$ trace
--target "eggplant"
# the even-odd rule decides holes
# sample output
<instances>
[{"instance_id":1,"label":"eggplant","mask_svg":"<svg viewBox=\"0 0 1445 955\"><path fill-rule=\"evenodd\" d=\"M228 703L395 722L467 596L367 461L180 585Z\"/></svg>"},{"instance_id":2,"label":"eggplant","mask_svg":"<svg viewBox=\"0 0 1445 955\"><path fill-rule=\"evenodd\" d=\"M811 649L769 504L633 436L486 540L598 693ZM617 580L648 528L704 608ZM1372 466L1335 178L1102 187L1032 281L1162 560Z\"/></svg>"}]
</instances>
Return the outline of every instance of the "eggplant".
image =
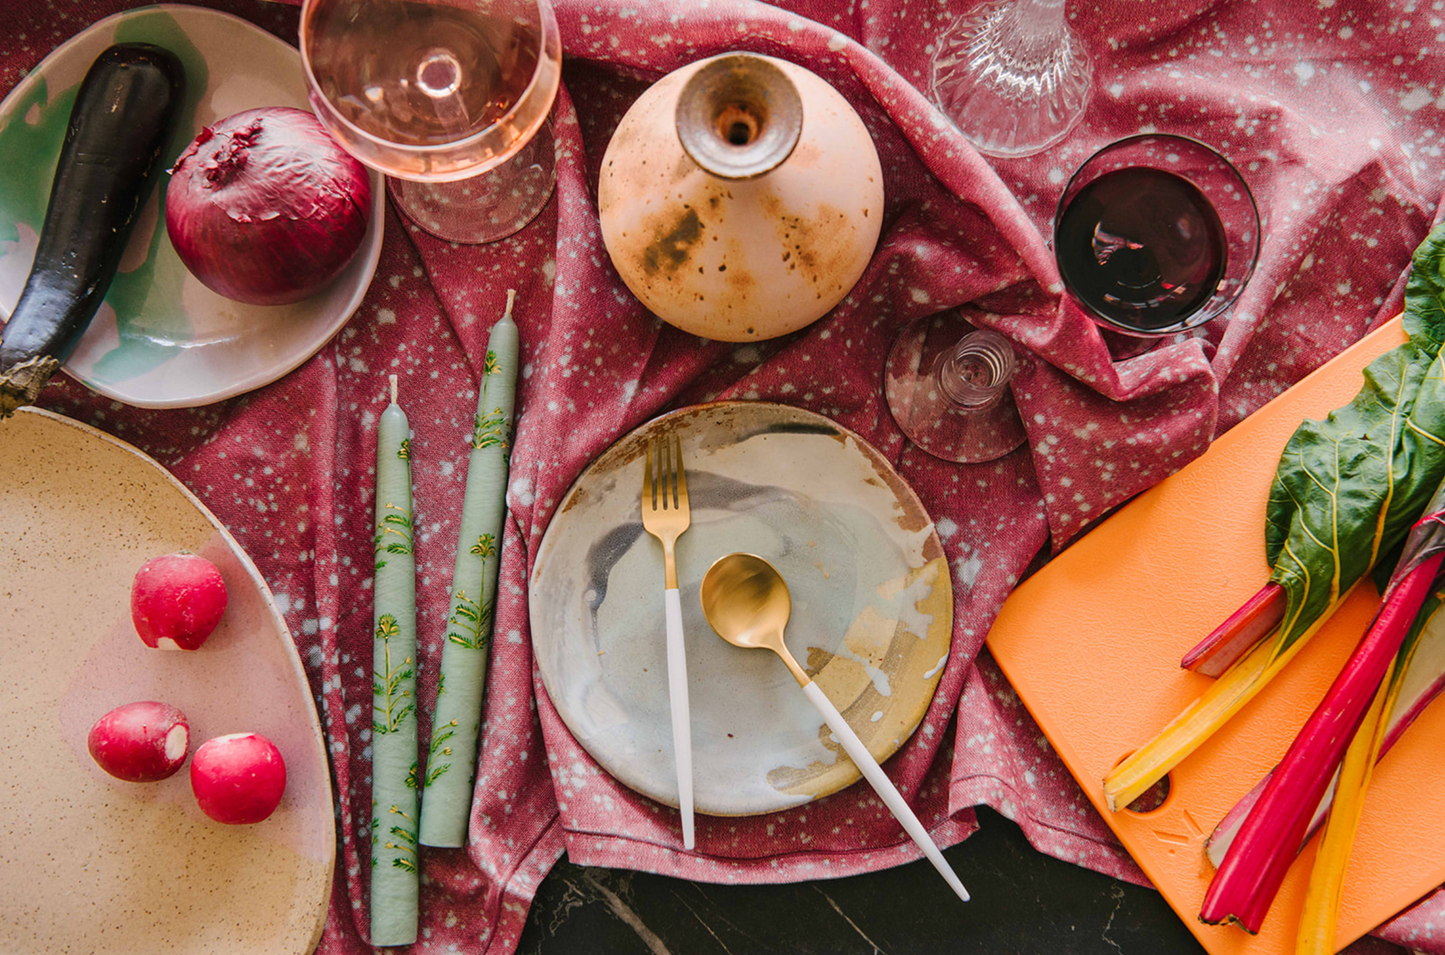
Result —
<instances>
[{"instance_id":1,"label":"eggplant","mask_svg":"<svg viewBox=\"0 0 1445 955\"><path fill-rule=\"evenodd\" d=\"M114 277L136 221L158 177L163 154L176 129L184 101L185 75L181 61L171 52L151 44L131 43L110 46L95 60L79 87L59 158L33 264L20 297L0 337L0 419L33 402L50 377L72 353L100 305Z\"/></svg>"}]
</instances>

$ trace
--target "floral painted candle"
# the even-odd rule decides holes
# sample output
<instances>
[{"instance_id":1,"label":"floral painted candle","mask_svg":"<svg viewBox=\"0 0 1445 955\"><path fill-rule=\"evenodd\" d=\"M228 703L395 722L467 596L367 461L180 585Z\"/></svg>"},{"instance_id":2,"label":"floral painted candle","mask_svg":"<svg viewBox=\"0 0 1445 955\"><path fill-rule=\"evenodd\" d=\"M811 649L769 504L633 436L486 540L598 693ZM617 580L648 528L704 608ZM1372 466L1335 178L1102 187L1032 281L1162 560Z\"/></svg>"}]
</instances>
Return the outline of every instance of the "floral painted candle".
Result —
<instances>
[{"instance_id":1,"label":"floral painted candle","mask_svg":"<svg viewBox=\"0 0 1445 955\"><path fill-rule=\"evenodd\" d=\"M467 477L453 577L451 603L443 649L422 806L420 840L426 846L461 847L467 834L482 717L483 697L494 615L503 526L519 348L518 328L510 317L515 293L509 290L505 313L491 330L481 378L479 400L471 438Z\"/></svg>"},{"instance_id":2,"label":"floral painted candle","mask_svg":"<svg viewBox=\"0 0 1445 955\"><path fill-rule=\"evenodd\" d=\"M397 403L397 377L390 376L391 401L380 418L376 470L373 682L373 760L371 900L370 921L371 943L376 946L410 945L417 939L419 894L417 827L417 731L415 705L416 611L409 429L407 418Z\"/></svg>"}]
</instances>

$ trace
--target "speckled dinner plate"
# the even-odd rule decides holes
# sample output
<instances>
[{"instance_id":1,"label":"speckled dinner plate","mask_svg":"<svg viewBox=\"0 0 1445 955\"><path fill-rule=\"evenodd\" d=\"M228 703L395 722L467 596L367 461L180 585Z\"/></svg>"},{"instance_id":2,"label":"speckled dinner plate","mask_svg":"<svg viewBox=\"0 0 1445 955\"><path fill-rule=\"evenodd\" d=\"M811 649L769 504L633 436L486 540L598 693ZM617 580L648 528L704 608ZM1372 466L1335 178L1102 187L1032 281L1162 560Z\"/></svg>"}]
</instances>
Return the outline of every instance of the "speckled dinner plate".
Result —
<instances>
[{"instance_id":1,"label":"speckled dinner plate","mask_svg":"<svg viewBox=\"0 0 1445 955\"><path fill-rule=\"evenodd\" d=\"M305 955L316 946L326 914L335 856L334 818L325 749L306 677L290 634L261 576L233 538L199 502L153 460L103 432L48 412L23 407L0 425L0 616L5 649L0 655L0 722L9 729L0 738L0 951L17 955L66 952L142 953L154 955ZM85 743L91 723L117 705L149 699L171 702L188 715L192 746L227 732L256 731L275 741L287 765L287 787L278 811L256 825L226 826L204 817L189 791L189 762L172 778L148 785L123 782L104 774L89 757ZM228 587L228 607L215 633L195 652L149 650L134 632L128 608L132 576L148 558L180 550L202 554L218 566Z\"/></svg>"},{"instance_id":2,"label":"speckled dinner plate","mask_svg":"<svg viewBox=\"0 0 1445 955\"><path fill-rule=\"evenodd\" d=\"M64 370L93 391L141 407L186 407L207 404L261 387L293 370L329 341L358 307L374 273L381 248L384 204L383 178L372 171L372 216L359 253L333 283L309 298L291 305L257 306L232 301L209 290L187 271L168 240L163 215L164 174L144 209L105 300ZM310 107L298 50L234 15L191 6L163 5L128 11L99 21L54 50L0 102L0 323L16 305L33 259L67 122L79 83L97 56L112 42L151 42L175 52L186 69L188 88L181 124L164 160L169 164L203 127L242 110L263 106Z\"/></svg>"},{"instance_id":3,"label":"speckled dinner plate","mask_svg":"<svg viewBox=\"0 0 1445 955\"><path fill-rule=\"evenodd\" d=\"M948 656L952 627L952 593L947 564L933 524L913 492L869 444L822 416L782 405L731 401L687 408L656 419L624 437L586 468L558 508L539 550L530 583L531 626L536 659L548 695L576 739L614 777L636 791L669 805L677 805L667 683L661 545L641 528L640 498L644 451L650 435L680 436L691 500L692 525L678 542L677 556L689 676L696 810L713 815L742 815L782 810L835 792L860 777L776 655L729 646L714 634L701 612L700 579L716 557L745 550L773 561L789 585L793 605L786 643L881 762L898 749L922 720Z\"/></svg>"}]
</instances>

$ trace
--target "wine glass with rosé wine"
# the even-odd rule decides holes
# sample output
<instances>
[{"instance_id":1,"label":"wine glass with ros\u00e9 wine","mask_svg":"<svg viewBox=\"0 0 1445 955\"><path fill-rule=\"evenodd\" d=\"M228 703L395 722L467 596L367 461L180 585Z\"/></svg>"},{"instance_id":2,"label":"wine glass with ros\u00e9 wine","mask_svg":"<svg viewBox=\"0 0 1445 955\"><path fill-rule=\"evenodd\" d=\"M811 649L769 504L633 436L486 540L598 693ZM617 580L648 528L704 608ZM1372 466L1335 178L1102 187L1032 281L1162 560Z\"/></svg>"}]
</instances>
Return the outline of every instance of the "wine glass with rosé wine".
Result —
<instances>
[{"instance_id":1,"label":"wine glass with ros\u00e9 wine","mask_svg":"<svg viewBox=\"0 0 1445 955\"><path fill-rule=\"evenodd\" d=\"M443 240L478 245L502 239L524 227L546 205L555 184L554 151L548 118L560 80L561 49L558 25L549 0L303 0L300 19L300 47L314 112L344 147L364 163L388 175L389 190L399 209L416 225Z\"/></svg>"}]
</instances>

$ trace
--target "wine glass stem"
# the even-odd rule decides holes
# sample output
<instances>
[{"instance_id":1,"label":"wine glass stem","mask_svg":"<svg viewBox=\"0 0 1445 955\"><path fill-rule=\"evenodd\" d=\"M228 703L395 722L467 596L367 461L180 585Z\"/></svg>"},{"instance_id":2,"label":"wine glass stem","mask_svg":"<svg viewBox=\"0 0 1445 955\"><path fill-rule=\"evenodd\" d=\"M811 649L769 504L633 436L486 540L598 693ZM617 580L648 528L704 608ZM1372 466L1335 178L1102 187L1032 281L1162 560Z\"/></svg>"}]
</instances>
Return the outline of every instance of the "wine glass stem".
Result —
<instances>
[{"instance_id":1,"label":"wine glass stem","mask_svg":"<svg viewBox=\"0 0 1445 955\"><path fill-rule=\"evenodd\" d=\"M992 406L1000 399L1015 369L1015 357L1012 347L1004 337L989 330L978 330L964 337L953 350L939 360L934 371L938 390L955 407L972 410L982 410Z\"/></svg>"},{"instance_id":2,"label":"wine glass stem","mask_svg":"<svg viewBox=\"0 0 1445 955\"><path fill-rule=\"evenodd\" d=\"M416 69L416 87L431 100L436 117L450 130L457 133L465 133L471 122L461 91L464 76L463 67L453 52L441 47L437 47L425 52Z\"/></svg>"},{"instance_id":3,"label":"wine glass stem","mask_svg":"<svg viewBox=\"0 0 1445 955\"><path fill-rule=\"evenodd\" d=\"M1031 61L1051 55L1060 43L1064 28L1064 0L1017 0L1003 8L997 23L997 47L1010 51L1019 61Z\"/></svg>"}]
</instances>

